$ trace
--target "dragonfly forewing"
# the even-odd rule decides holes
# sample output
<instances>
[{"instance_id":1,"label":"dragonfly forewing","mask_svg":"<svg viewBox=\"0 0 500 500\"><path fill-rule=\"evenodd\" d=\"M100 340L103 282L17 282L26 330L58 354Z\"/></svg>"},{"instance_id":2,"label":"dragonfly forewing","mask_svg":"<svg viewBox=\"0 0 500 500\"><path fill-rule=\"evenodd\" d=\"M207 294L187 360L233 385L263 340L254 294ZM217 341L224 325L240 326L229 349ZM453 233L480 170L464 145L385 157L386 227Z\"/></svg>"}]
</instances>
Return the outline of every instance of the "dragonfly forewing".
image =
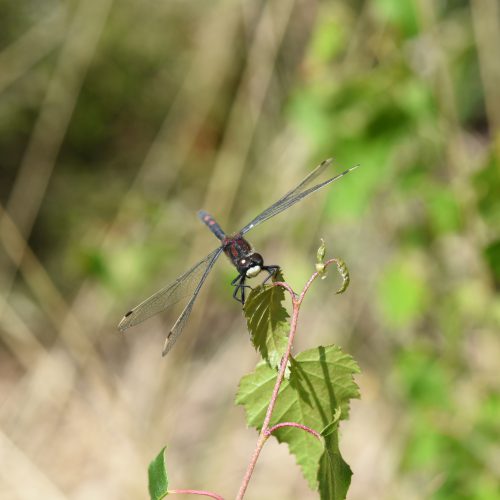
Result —
<instances>
[{"instance_id":1,"label":"dragonfly forewing","mask_svg":"<svg viewBox=\"0 0 500 500\"><path fill-rule=\"evenodd\" d=\"M357 167L357 165L346 170L340 174L308 188L308 186L332 163L332 158L324 161L320 164L293 189L286 194L276 202L261 213L243 228L241 229L240 233L245 234L251 229L259 224L280 213L304 198L309 195L322 188L339 179Z\"/></svg>"},{"instance_id":2,"label":"dragonfly forewing","mask_svg":"<svg viewBox=\"0 0 500 500\"><path fill-rule=\"evenodd\" d=\"M193 293L191 298L167 336L162 353L163 356L166 356L182 332L192 309L194 303L202 286L215 262L223 250L224 248L220 247L209 255L213 256L208 260L204 271Z\"/></svg>"},{"instance_id":3,"label":"dragonfly forewing","mask_svg":"<svg viewBox=\"0 0 500 500\"><path fill-rule=\"evenodd\" d=\"M181 300L193 295L194 296L184 310L179 319L183 316L187 308L194 300L209 271L222 251L220 247L210 253L172 283L160 290L125 314L117 327L123 332L130 327L138 324L152 316L168 308Z\"/></svg>"}]
</instances>

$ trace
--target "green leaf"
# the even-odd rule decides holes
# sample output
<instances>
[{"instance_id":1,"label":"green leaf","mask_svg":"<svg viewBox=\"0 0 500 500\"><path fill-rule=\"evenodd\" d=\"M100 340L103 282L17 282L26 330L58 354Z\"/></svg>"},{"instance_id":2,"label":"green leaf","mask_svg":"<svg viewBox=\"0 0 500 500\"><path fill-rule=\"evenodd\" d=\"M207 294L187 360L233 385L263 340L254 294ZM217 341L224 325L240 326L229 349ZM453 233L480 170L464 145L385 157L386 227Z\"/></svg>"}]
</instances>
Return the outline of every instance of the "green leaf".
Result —
<instances>
[{"instance_id":1,"label":"green leaf","mask_svg":"<svg viewBox=\"0 0 500 500\"><path fill-rule=\"evenodd\" d=\"M168 495L168 478L166 470L165 456L166 448L165 446L155 459L150 464L148 468L148 482L150 498L153 500L159 500Z\"/></svg>"},{"instance_id":2,"label":"green leaf","mask_svg":"<svg viewBox=\"0 0 500 500\"><path fill-rule=\"evenodd\" d=\"M281 304L284 299L284 288L277 286L263 286L261 285L251 291L244 305L244 312L253 345L260 353L263 359L267 361L271 367L277 368L286 349L287 343L287 334L289 330L289 325L288 320L289 316L286 310ZM277 281L283 281L283 277L280 270L273 279Z\"/></svg>"},{"instance_id":3,"label":"green leaf","mask_svg":"<svg viewBox=\"0 0 500 500\"><path fill-rule=\"evenodd\" d=\"M343 459L340 453L338 445L338 432L336 431L324 436L325 448L320 460L318 474L318 481L320 496L321 500L330 500L345 499L351 480L352 472L349 466Z\"/></svg>"},{"instance_id":4,"label":"green leaf","mask_svg":"<svg viewBox=\"0 0 500 500\"><path fill-rule=\"evenodd\" d=\"M316 347L301 353L291 361L289 380L284 380L281 386L271 420L270 425L274 425L280 422L291 421L299 423L318 431L326 428L330 430L325 439L337 438L337 431L331 430L332 418L348 418L350 399L359 397L358 387L353 379L353 374L359 373L359 368L351 356L344 354L338 346ZM261 428L276 380L277 373L266 364L261 363L253 373L241 379L236 401L245 407L249 425ZM318 489L318 467L324 452L324 445L308 433L293 427L284 427L276 430L273 434L279 441L288 443L290 452L295 455L298 464L312 489ZM329 440L329 459L340 471L344 470L340 463L340 454Z\"/></svg>"}]
</instances>

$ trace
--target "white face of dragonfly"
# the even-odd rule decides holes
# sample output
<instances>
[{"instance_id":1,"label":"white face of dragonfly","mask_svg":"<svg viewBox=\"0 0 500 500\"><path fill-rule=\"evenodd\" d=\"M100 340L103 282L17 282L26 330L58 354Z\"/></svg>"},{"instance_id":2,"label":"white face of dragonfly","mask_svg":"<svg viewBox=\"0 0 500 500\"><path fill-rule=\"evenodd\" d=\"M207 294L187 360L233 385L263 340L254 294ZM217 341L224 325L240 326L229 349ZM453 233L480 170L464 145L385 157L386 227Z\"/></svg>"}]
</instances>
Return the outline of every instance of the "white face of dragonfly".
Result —
<instances>
[{"instance_id":1,"label":"white face of dragonfly","mask_svg":"<svg viewBox=\"0 0 500 500\"><path fill-rule=\"evenodd\" d=\"M256 277L262 270L264 264L263 259L261 255L255 252L252 253L241 258L238 262L236 267L240 273L244 273L245 277L250 278Z\"/></svg>"},{"instance_id":2,"label":"white face of dragonfly","mask_svg":"<svg viewBox=\"0 0 500 500\"><path fill-rule=\"evenodd\" d=\"M248 278L252 278L256 276L261 272L261 267L258 265L256 265L251 267L246 271L246 275Z\"/></svg>"}]
</instances>

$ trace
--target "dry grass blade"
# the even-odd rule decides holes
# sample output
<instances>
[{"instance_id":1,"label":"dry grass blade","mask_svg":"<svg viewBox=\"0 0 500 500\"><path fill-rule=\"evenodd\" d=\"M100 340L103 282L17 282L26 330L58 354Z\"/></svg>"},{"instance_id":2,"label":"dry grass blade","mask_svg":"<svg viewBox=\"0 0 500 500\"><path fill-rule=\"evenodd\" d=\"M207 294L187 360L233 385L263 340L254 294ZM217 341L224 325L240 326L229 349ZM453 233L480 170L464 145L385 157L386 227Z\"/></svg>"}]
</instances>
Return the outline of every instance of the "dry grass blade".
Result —
<instances>
[{"instance_id":1,"label":"dry grass blade","mask_svg":"<svg viewBox=\"0 0 500 500\"><path fill-rule=\"evenodd\" d=\"M63 38L66 24L67 8L64 4L55 8L47 17L43 19L21 37L0 52L0 94L18 79L27 73L34 65L45 57L56 48Z\"/></svg>"},{"instance_id":2,"label":"dry grass blade","mask_svg":"<svg viewBox=\"0 0 500 500\"><path fill-rule=\"evenodd\" d=\"M47 356L48 352L35 334L18 314L5 302L3 297L0 297L0 328L2 331L2 340L8 347L25 370L29 370L40 356Z\"/></svg>"},{"instance_id":3,"label":"dry grass blade","mask_svg":"<svg viewBox=\"0 0 500 500\"><path fill-rule=\"evenodd\" d=\"M13 222L0 205L0 239L7 254L11 260L14 268L19 268L24 278L39 301L42 308L52 322L55 328L60 330L62 340L77 361L82 365L89 356L95 364L93 368L103 375L103 381L109 381L106 368L99 362L99 358L81 325L71 312L64 299L39 261L28 246ZM8 294L9 288L2 293ZM65 328L65 324L71 326Z\"/></svg>"},{"instance_id":4,"label":"dry grass blade","mask_svg":"<svg viewBox=\"0 0 500 500\"><path fill-rule=\"evenodd\" d=\"M24 452L19 448L0 429L0 458L2 465L0 472L0 477L2 480L2 494L3 498L13 498L21 500L27 500L35 498L45 498L53 500L67 500L68 497L64 494Z\"/></svg>"},{"instance_id":5,"label":"dry grass blade","mask_svg":"<svg viewBox=\"0 0 500 500\"><path fill-rule=\"evenodd\" d=\"M496 141L498 152L500 153L500 113L500 60L498 57L498 47L500 47L500 7L498 1L494 0L472 0L471 7L473 24L477 45L481 73L485 95L485 103L488 116L488 120L493 132L492 136L497 134Z\"/></svg>"},{"instance_id":6,"label":"dry grass blade","mask_svg":"<svg viewBox=\"0 0 500 500\"><path fill-rule=\"evenodd\" d=\"M266 3L260 15L252 43L248 51L247 63L225 127L224 141L218 154L204 203L212 212L217 213L223 227L227 221L227 216L231 211L243 173L252 142L274 74L278 52L286 32L295 3L293 0L279 2L279 10L274 3Z\"/></svg>"},{"instance_id":7,"label":"dry grass blade","mask_svg":"<svg viewBox=\"0 0 500 500\"><path fill-rule=\"evenodd\" d=\"M65 38L53 76L50 82L36 123L17 176L16 182L11 192L7 209L26 238L30 233L44 196L61 145L78 98L79 92L98 43L103 28L112 4L112 0L89 0L80 2Z\"/></svg>"}]
</instances>

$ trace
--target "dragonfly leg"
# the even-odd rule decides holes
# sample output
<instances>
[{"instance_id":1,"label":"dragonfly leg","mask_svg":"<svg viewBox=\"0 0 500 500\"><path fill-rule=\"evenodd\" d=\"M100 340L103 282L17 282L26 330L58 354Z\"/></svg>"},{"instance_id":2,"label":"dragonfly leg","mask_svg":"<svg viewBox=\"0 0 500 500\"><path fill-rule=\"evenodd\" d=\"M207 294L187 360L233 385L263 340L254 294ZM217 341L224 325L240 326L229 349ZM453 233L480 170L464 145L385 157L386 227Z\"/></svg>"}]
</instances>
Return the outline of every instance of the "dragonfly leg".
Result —
<instances>
[{"instance_id":1,"label":"dragonfly leg","mask_svg":"<svg viewBox=\"0 0 500 500\"><path fill-rule=\"evenodd\" d=\"M244 305L245 299L245 291L244 293L245 288L252 288L248 285L245 285L246 275L244 274L239 274L230 284L235 287L233 294L233 298ZM241 294L238 298L238 291Z\"/></svg>"},{"instance_id":2,"label":"dragonfly leg","mask_svg":"<svg viewBox=\"0 0 500 500\"><path fill-rule=\"evenodd\" d=\"M249 289L252 290L253 288L249 285L245 285L241 284L240 286L241 292L241 303L244 304L245 302L245 289ZM243 284L243 281L242 282Z\"/></svg>"},{"instance_id":3,"label":"dragonfly leg","mask_svg":"<svg viewBox=\"0 0 500 500\"><path fill-rule=\"evenodd\" d=\"M241 281L244 276L243 274L239 274L232 280L231 285L234 286L238 287L241 283ZM239 281L240 283L238 283Z\"/></svg>"},{"instance_id":4,"label":"dragonfly leg","mask_svg":"<svg viewBox=\"0 0 500 500\"><path fill-rule=\"evenodd\" d=\"M271 265L269 266L263 266L262 269L268 272L268 275L262 283L263 284L264 284L279 271L280 267L277 265Z\"/></svg>"}]
</instances>

